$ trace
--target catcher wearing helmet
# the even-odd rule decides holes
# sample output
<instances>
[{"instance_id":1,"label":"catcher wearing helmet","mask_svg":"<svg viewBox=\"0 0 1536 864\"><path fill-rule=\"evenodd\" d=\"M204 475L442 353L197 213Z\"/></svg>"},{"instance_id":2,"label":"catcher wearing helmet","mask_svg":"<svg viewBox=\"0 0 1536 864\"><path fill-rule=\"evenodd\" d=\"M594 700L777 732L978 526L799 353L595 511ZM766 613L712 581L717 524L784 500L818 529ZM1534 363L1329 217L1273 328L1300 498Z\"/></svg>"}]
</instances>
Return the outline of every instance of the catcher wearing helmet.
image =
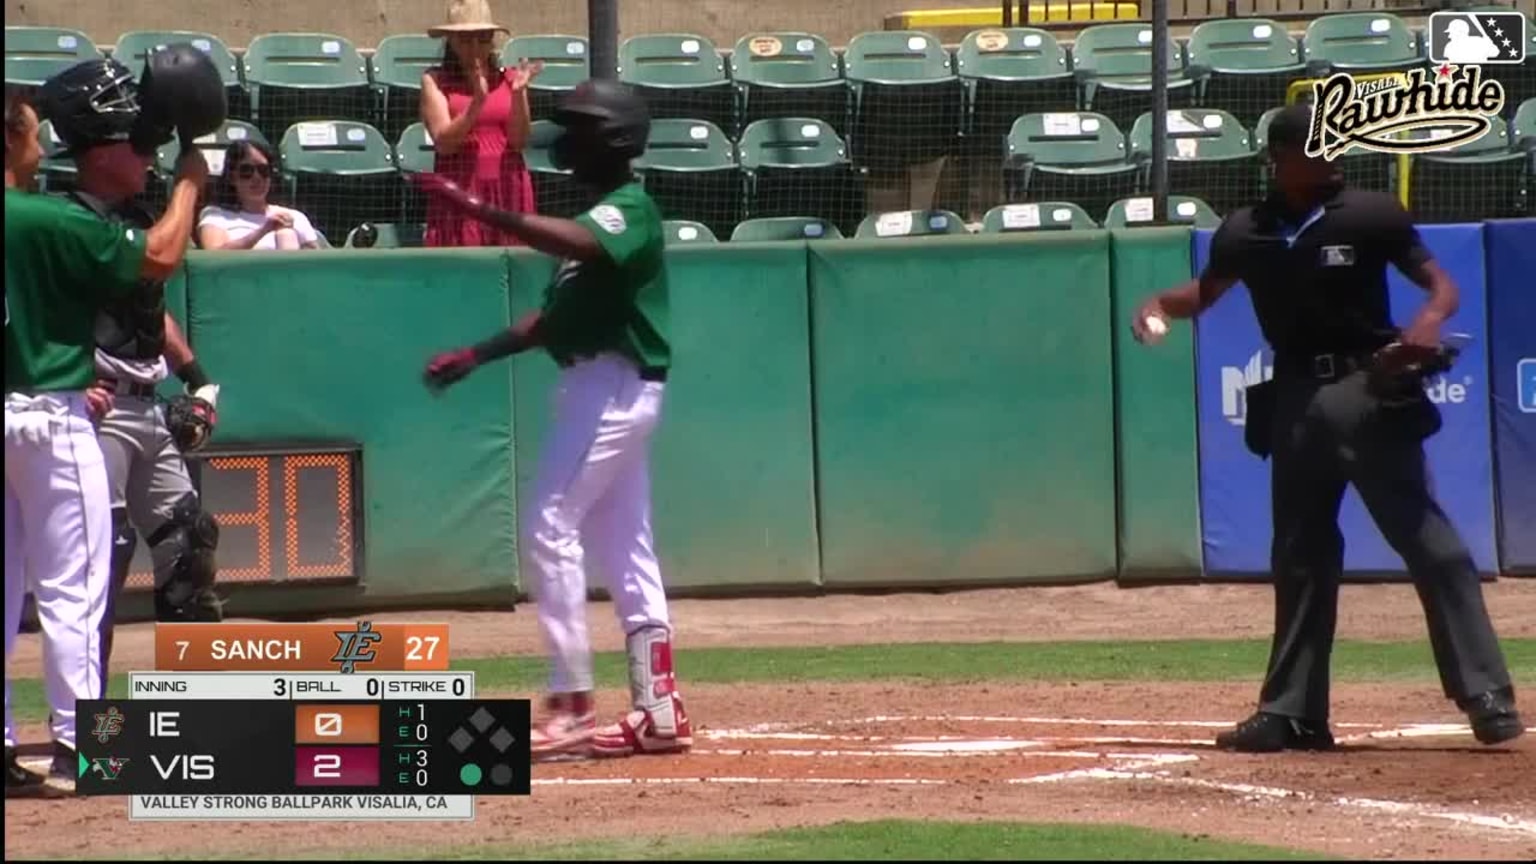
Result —
<instances>
[{"instance_id":1,"label":"catcher wearing helmet","mask_svg":"<svg viewBox=\"0 0 1536 864\"><path fill-rule=\"evenodd\" d=\"M590 80L576 87L558 107L554 118L563 129L551 155L600 197L590 210L573 220L495 210L442 178L422 177L428 191L470 216L517 235L534 248L563 259L539 309L481 343L432 357L424 376L429 387L437 391L460 380L485 363L538 346L561 368L549 440L539 460L535 504L526 511L520 546L538 603L538 616L553 663L547 717L535 723L530 740L533 755L580 754L612 757L686 751L691 745L691 727L675 682L667 600L651 533L648 449L659 418L670 362L668 293L661 212L633 175L630 164L646 147L650 122L645 104L628 89L612 81ZM626 637L632 705L617 722L600 728L595 722L591 650L586 627L586 563L597 568L606 581Z\"/></svg>"}]
</instances>

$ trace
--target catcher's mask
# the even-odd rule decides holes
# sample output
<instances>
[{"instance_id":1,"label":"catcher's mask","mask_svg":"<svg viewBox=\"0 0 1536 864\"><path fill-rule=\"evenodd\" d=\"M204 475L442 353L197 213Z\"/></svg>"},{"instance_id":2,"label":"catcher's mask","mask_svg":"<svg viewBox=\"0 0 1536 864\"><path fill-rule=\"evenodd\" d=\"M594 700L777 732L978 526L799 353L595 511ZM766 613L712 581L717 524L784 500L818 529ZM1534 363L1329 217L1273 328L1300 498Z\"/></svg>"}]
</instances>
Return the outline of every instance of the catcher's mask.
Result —
<instances>
[{"instance_id":1,"label":"catcher's mask","mask_svg":"<svg viewBox=\"0 0 1536 864\"><path fill-rule=\"evenodd\" d=\"M38 92L37 105L39 115L51 123L55 134L64 145L66 155L73 157L92 147L132 141L140 155L152 155L156 147L169 140L153 141L154 136L140 124L142 114L139 88L128 68L114 59L86 60L61 71L43 83Z\"/></svg>"}]
</instances>

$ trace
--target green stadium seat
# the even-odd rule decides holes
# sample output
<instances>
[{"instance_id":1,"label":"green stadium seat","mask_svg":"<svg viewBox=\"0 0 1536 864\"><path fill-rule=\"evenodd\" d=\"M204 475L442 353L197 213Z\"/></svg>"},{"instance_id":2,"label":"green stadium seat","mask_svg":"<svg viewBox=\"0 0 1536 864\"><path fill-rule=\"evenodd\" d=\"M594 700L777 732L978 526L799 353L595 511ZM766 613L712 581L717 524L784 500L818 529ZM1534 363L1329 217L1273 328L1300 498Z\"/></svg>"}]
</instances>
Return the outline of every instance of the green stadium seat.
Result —
<instances>
[{"instance_id":1,"label":"green stadium seat","mask_svg":"<svg viewBox=\"0 0 1536 864\"><path fill-rule=\"evenodd\" d=\"M91 39L82 31L65 28L24 26L5 26L5 84L27 88L37 86L58 72L84 60L100 58L102 53Z\"/></svg>"},{"instance_id":2,"label":"green stadium seat","mask_svg":"<svg viewBox=\"0 0 1536 864\"><path fill-rule=\"evenodd\" d=\"M388 36L380 41L368 61L369 78L375 92L374 125L389 139L394 140L419 119L421 79L428 69L441 64L445 51L445 40L416 34Z\"/></svg>"},{"instance_id":3,"label":"green stadium seat","mask_svg":"<svg viewBox=\"0 0 1536 864\"><path fill-rule=\"evenodd\" d=\"M645 187L661 208L664 218L700 222L708 226L715 236L728 236L741 217L742 193L742 176L731 142L716 124L701 120L665 118L652 121L646 152L634 164L644 178Z\"/></svg>"},{"instance_id":4,"label":"green stadium seat","mask_svg":"<svg viewBox=\"0 0 1536 864\"><path fill-rule=\"evenodd\" d=\"M836 224L814 217L771 217L745 220L737 225L730 238L731 242L758 242L826 239L841 239L844 235Z\"/></svg>"},{"instance_id":5,"label":"green stadium seat","mask_svg":"<svg viewBox=\"0 0 1536 864\"><path fill-rule=\"evenodd\" d=\"M916 31L862 32L851 39L844 52L845 73L853 90L852 144L855 164L898 169L931 161L954 152L960 131L964 107L963 86L955 75L948 50L932 35Z\"/></svg>"},{"instance_id":6,"label":"green stadium seat","mask_svg":"<svg viewBox=\"0 0 1536 864\"><path fill-rule=\"evenodd\" d=\"M562 218L573 218L593 205L593 193L579 184L569 170L555 169L550 153L554 140L561 134L561 128L550 119L533 121L528 143L524 150L524 158L532 176L537 212Z\"/></svg>"},{"instance_id":7,"label":"green stadium seat","mask_svg":"<svg viewBox=\"0 0 1536 864\"><path fill-rule=\"evenodd\" d=\"M1168 112L1166 149L1169 188L1197 197L1224 214L1255 202L1260 196L1261 166L1257 154L1252 147L1248 130L1229 112L1213 109L1191 108ZM1137 118L1130 136L1131 157L1150 166L1152 141L1152 112L1145 112Z\"/></svg>"},{"instance_id":8,"label":"green stadium seat","mask_svg":"<svg viewBox=\"0 0 1536 864\"><path fill-rule=\"evenodd\" d=\"M43 154L39 166L37 176L40 191L52 193L66 192L73 188L77 170L75 163L69 157L62 155L64 145L55 132L50 121L44 120L39 124L38 139Z\"/></svg>"},{"instance_id":9,"label":"green stadium seat","mask_svg":"<svg viewBox=\"0 0 1536 864\"><path fill-rule=\"evenodd\" d=\"M1189 37L1187 52L1189 73L1200 82L1197 86L1201 105L1223 109L1231 113L1245 126L1251 127L1268 107L1285 102L1290 82L1307 77L1298 44L1283 24L1262 17L1206 21L1196 26Z\"/></svg>"},{"instance_id":10,"label":"green stadium seat","mask_svg":"<svg viewBox=\"0 0 1536 864\"><path fill-rule=\"evenodd\" d=\"M1088 26L1079 33L1072 47L1072 62L1081 95L1079 103L1083 108L1106 116L1122 129L1131 126L1136 116L1148 108L1151 86L1152 50L1151 26L1146 23L1119 23ZM1168 98L1170 110L1193 105L1196 81L1186 76L1184 52L1171 37L1166 48L1168 55Z\"/></svg>"},{"instance_id":11,"label":"green stadium seat","mask_svg":"<svg viewBox=\"0 0 1536 864\"><path fill-rule=\"evenodd\" d=\"M552 117L554 108L560 96L591 76L589 45L586 37L570 35L530 35L511 38L501 52L503 63L514 65L523 60L544 62L543 69L529 87L530 109L534 120Z\"/></svg>"},{"instance_id":12,"label":"green stadium seat","mask_svg":"<svg viewBox=\"0 0 1536 864\"><path fill-rule=\"evenodd\" d=\"M1425 64L1418 40L1402 18L1384 11L1372 11L1321 15L1309 23L1302 39L1303 58L1309 69L1309 74L1315 77L1339 71L1361 74L1404 70Z\"/></svg>"},{"instance_id":13,"label":"green stadium seat","mask_svg":"<svg viewBox=\"0 0 1536 864\"><path fill-rule=\"evenodd\" d=\"M886 238L965 234L970 233L963 220L956 214L946 209L900 211L870 214L861 221L856 233L857 238Z\"/></svg>"},{"instance_id":14,"label":"green stadium seat","mask_svg":"<svg viewBox=\"0 0 1536 864\"><path fill-rule=\"evenodd\" d=\"M1395 193L1397 168L1394 155L1358 148L1354 148L1343 153L1339 158L1338 164L1346 182L1356 188ZM1267 131L1272 119L1284 108L1275 106L1262 114L1255 125L1253 136L1254 147L1262 159L1267 146Z\"/></svg>"},{"instance_id":15,"label":"green stadium seat","mask_svg":"<svg viewBox=\"0 0 1536 864\"><path fill-rule=\"evenodd\" d=\"M401 179L393 147L375 127L359 121L336 120L296 123L283 134L279 148L283 178L296 205L326 237L344 237L349 228L364 222L395 222L401 211Z\"/></svg>"},{"instance_id":16,"label":"green stadium seat","mask_svg":"<svg viewBox=\"0 0 1536 864\"><path fill-rule=\"evenodd\" d=\"M1519 150L1536 151L1536 96L1520 104L1509 130L1511 147Z\"/></svg>"},{"instance_id":17,"label":"green stadium seat","mask_svg":"<svg viewBox=\"0 0 1536 864\"><path fill-rule=\"evenodd\" d=\"M956 70L966 88L968 109L965 126L968 136L976 143L979 153L997 155L1006 147L1006 137L1017 117L1027 113L1075 109L1077 105L1077 85L1069 63L1067 51L1050 32L1031 28L1013 28L970 32L964 37L956 53Z\"/></svg>"},{"instance_id":18,"label":"green stadium seat","mask_svg":"<svg viewBox=\"0 0 1536 864\"><path fill-rule=\"evenodd\" d=\"M425 240L425 225L421 223L365 223L372 227L374 232L373 242L365 247L359 246L362 225L357 226L347 233L344 244L344 248L368 248L383 249L416 248L424 246Z\"/></svg>"},{"instance_id":19,"label":"green stadium seat","mask_svg":"<svg viewBox=\"0 0 1536 864\"><path fill-rule=\"evenodd\" d=\"M1532 168L1536 155L1512 149L1509 129L1502 120L1493 117L1493 128L1477 140L1461 144L1442 152L1411 154L1408 206L1418 219L1425 222L1444 223L1480 222L1484 219L1517 218L1536 215L1532 208ZM1453 130L1430 127L1414 130L1405 137L1422 140L1437 138Z\"/></svg>"},{"instance_id":20,"label":"green stadium seat","mask_svg":"<svg viewBox=\"0 0 1536 864\"><path fill-rule=\"evenodd\" d=\"M843 76L840 61L824 37L805 32L756 32L742 37L736 44L730 58L731 74L738 92L740 121L743 127L762 119L782 117L814 117L826 121L841 136L846 136L849 128L850 90Z\"/></svg>"},{"instance_id":21,"label":"green stadium seat","mask_svg":"<svg viewBox=\"0 0 1536 864\"><path fill-rule=\"evenodd\" d=\"M1077 202L1090 212L1103 212L1114 201L1140 192L1145 170L1130 160L1123 133L1109 118L1094 112L1029 113L1019 118L1010 131L1004 166L1007 199L1011 202L1027 201L1034 202L1065 200Z\"/></svg>"},{"instance_id":22,"label":"green stadium seat","mask_svg":"<svg viewBox=\"0 0 1536 864\"><path fill-rule=\"evenodd\" d=\"M665 245L687 245L717 243L718 239L708 226L697 222L685 220L669 220L664 222L665 240Z\"/></svg>"},{"instance_id":23,"label":"green stadium seat","mask_svg":"<svg viewBox=\"0 0 1536 864\"><path fill-rule=\"evenodd\" d=\"M431 137L424 124L417 122L405 128L398 137L394 146L397 166L402 175L430 172L435 168L436 152ZM399 220L403 223L426 222L426 198L410 179L403 177L401 192L402 213Z\"/></svg>"},{"instance_id":24,"label":"green stadium seat","mask_svg":"<svg viewBox=\"0 0 1536 864\"><path fill-rule=\"evenodd\" d=\"M344 119L373 125L372 85L369 80L367 64L350 41L338 35L322 33L271 33L256 37L249 44L244 55L245 78L250 95L253 121L270 139L280 140L290 126L298 122Z\"/></svg>"},{"instance_id":25,"label":"green stadium seat","mask_svg":"<svg viewBox=\"0 0 1536 864\"><path fill-rule=\"evenodd\" d=\"M700 35L680 33L635 36L623 41L619 48L619 77L622 82L633 87L647 99L653 118L703 120L734 134L737 127L735 112L735 91L729 80L724 59L712 41Z\"/></svg>"},{"instance_id":26,"label":"green stadium seat","mask_svg":"<svg viewBox=\"0 0 1536 864\"><path fill-rule=\"evenodd\" d=\"M1098 229L1099 225L1083 208L1073 202L1052 201L1033 203L1000 205L989 210L984 216L982 223L982 233L1007 233L1027 231Z\"/></svg>"},{"instance_id":27,"label":"green stadium seat","mask_svg":"<svg viewBox=\"0 0 1536 864\"><path fill-rule=\"evenodd\" d=\"M1209 204L1197 197L1171 194L1168 200L1168 222L1190 225L1197 228L1214 228L1220 225L1222 219ZM1154 200L1150 197L1135 197L1114 202L1105 216L1104 227L1109 229L1133 227L1152 223L1154 218Z\"/></svg>"},{"instance_id":28,"label":"green stadium seat","mask_svg":"<svg viewBox=\"0 0 1536 864\"><path fill-rule=\"evenodd\" d=\"M853 230L864 214L863 195L850 162L845 144L827 122L812 118L775 118L756 121L747 127L738 146L739 161L746 178L746 214L747 218L784 217L812 214L845 230Z\"/></svg>"}]
</instances>

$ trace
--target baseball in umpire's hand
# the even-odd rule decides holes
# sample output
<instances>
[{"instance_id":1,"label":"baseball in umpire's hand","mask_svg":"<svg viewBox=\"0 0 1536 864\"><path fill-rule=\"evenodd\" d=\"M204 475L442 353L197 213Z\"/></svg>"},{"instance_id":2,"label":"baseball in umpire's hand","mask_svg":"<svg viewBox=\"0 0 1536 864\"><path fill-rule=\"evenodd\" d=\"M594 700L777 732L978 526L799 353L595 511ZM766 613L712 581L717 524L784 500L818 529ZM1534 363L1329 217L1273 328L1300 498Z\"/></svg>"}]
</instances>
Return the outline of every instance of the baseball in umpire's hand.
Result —
<instances>
[{"instance_id":1,"label":"baseball in umpire's hand","mask_svg":"<svg viewBox=\"0 0 1536 864\"><path fill-rule=\"evenodd\" d=\"M472 349L464 348L437 354L429 362L424 373L424 382L430 391L437 393L468 376L479 364Z\"/></svg>"}]
</instances>

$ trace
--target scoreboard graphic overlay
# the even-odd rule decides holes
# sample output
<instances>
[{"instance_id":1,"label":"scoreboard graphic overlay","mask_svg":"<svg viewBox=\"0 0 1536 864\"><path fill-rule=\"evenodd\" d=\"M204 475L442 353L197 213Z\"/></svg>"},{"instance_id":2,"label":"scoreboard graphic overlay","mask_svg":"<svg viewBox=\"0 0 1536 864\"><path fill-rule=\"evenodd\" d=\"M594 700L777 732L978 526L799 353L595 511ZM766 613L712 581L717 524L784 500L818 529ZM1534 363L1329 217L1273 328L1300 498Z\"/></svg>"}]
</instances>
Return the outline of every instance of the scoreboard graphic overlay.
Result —
<instances>
[{"instance_id":1,"label":"scoreboard graphic overlay","mask_svg":"<svg viewBox=\"0 0 1536 864\"><path fill-rule=\"evenodd\" d=\"M130 797L130 818L137 820L472 820L475 795L526 795L530 794L529 700L477 699L473 672L449 671L447 625L359 623L354 627L331 624L157 624L155 672L130 672L130 699L81 700L77 795Z\"/></svg>"}]
</instances>

